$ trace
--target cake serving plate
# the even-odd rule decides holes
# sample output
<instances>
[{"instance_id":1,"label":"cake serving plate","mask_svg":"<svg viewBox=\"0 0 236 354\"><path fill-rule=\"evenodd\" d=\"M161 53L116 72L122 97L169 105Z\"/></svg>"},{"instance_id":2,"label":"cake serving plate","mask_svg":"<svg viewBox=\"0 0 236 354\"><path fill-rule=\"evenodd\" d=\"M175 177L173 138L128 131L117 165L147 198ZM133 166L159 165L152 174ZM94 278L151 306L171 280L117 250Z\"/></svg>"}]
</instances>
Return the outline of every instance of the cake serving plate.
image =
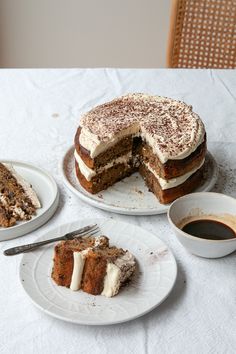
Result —
<instances>
[{"instance_id":1,"label":"cake serving plate","mask_svg":"<svg viewBox=\"0 0 236 354\"><path fill-rule=\"evenodd\" d=\"M47 172L31 164L19 161L7 160L1 160L1 162L13 165L14 169L25 179L31 184L37 195L39 199L42 207L36 210L36 215L30 220L17 222L17 224L11 227L6 228L0 227L0 241L4 241L12 239L26 234L31 232L39 227L48 221L52 217L56 210L59 202L59 193L57 185L55 181L51 175Z\"/></svg>"},{"instance_id":2,"label":"cake serving plate","mask_svg":"<svg viewBox=\"0 0 236 354\"><path fill-rule=\"evenodd\" d=\"M175 283L177 274L177 267L175 259L169 248L155 235L138 226L109 219L83 219L75 222L62 225L57 227L41 236L38 240L43 240L58 236L87 225L97 223L101 230L101 234L105 234L109 237L111 245L127 249L135 256L137 263L137 268L134 275L129 284L122 288L116 296L109 298L100 295L96 296L88 294L82 291L73 291L65 287L59 286L51 279L51 274L53 262L54 244L44 246L32 252L25 253L22 258L20 265L20 280L23 287L33 303L40 309L47 314L65 321L79 324L90 325L108 325L125 322L139 317L149 312L162 303L170 293Z\"/></svg>"},{"instance_id":3,"label":"cake serving plate","mask_svg":"<svg viewBox=\"0 0 236 354\"><path fill-rule=\"evenodd\" d=\"M170 205L162 205L158 200L148 189L139 173L135 173L110 187L106 190L102 191L97 194L90 194L81 186L75 174L74 155L74 147L71 147L65 154L60 167L64 184L78 197L82 200L95 207L112 212L129 215L152 215L166 213ZM211 154L207 151L204 176L201 186L196 189L196 192L206 191L210 191L216 182L218 175L218 167L215 160Z\"/></svg>"}]
</instances>

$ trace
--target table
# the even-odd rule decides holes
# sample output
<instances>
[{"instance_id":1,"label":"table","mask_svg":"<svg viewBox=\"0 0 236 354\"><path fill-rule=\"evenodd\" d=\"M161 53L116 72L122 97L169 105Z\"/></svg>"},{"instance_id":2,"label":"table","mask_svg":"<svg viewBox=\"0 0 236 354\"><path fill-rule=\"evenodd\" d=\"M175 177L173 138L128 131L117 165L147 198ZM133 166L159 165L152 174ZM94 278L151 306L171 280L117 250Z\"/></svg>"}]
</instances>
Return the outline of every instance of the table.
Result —
<instances>
[{"instance_id":1,"label":"table","mask_svg":"<svg viewBox=\"0 0 236 354\"><path fill-rule=\"evenodd\" d=\"M58 166L65 151L72 143L81 113L100 103L129 92L144 92L172 97L193 105L194 110L199 113L205 124L208 137L208 146L220 167L220 175L214 190L236 197L236 72L231 70L129 69L65 69L33 70L0 70L0 157L6 159L17 159L32 163L49 171L55 178L60 189L60 205L54 217L45 225L31 234L14 240L0 243L0 275L1 279L0 302L0 353L130 353L236 353L236 283L235 279L236 259L235 254L216 260L201 259L190 254L179 244L169 226L166 215L136 217L114 214L93 208L76 198L63 185ZM115 219L137 224L157 235L172 249L178 264L178 275L176 285L167 300L152 312L139 319L121 325L98 327L80 326L64 322L50 317L34 307L20 285L18 273L21 256L9 258L3 256L2 251L9 247L34 241L38 236L60 224L91 216L101 218L113 217Z\"/></svg>"}]
</instances>

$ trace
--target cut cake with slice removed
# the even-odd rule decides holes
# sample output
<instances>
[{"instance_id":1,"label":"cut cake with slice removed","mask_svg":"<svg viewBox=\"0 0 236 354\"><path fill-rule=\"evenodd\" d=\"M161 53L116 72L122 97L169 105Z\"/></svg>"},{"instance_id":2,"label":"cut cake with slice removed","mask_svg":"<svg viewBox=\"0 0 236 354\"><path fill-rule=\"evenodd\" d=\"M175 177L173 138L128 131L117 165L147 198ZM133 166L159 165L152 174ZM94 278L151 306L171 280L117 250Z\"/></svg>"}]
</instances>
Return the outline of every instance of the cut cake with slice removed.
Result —
<instances>
[{"instance_id":1,"label":"cut cake with slice removed","mask_svg":"<svg viewBox=\"0 0 236 354\"><path fill-rule=\"evenodd\" d=\"M170 98L137 93L123 96L95 107L88 112L82 115L74 140L75 148L75 172L81 186L90 193L95 194L106 189L126 177L137 171L141 174L148 188L158 199L161 204L168 204L178 197L194 191L203 182L203 173L207 148L207 139L204 125L200 117L193 110L191 105Z\"/></svg>"}]
</instances>

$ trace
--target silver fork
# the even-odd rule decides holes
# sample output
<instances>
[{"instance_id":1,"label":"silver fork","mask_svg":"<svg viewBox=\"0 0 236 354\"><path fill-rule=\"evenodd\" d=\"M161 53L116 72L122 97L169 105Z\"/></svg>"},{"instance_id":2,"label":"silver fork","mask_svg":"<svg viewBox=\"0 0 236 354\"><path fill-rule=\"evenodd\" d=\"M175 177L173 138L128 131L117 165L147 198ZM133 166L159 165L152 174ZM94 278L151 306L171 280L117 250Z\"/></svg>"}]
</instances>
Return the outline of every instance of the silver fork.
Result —
<instances>
[{"instance_id":1,"label":"silver fork","mask_svg":"<svg viewBox=\"0 0 236 354\"><path fill-rule=\"evenodd\" d=\"M93 235L94 235L100 231L98 226L96 224L92 225L90 225L79 229L68 233L63 236L58 237L50 239L43 241L33 243L20 246L13 247L8 249L3 252L5 256L10 256L30 251L35 249L41 246L58 241L65 240L71 240L75 238L88 235L88 236Z\"/></svg>"}]
</instances>

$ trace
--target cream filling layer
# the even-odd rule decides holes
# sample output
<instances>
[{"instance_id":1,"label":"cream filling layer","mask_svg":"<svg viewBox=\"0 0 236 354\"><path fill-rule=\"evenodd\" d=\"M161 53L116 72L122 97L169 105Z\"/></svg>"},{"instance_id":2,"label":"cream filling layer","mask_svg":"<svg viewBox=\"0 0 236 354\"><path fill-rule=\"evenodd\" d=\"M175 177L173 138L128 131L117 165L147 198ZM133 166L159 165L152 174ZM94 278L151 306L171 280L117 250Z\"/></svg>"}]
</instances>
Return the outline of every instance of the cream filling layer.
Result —
<instances>
[{"instance_id":1,"label":"cream filling layer","mask_svg":"<svg viewBox=\"0 0 236 354\"><path fill-rule=\"evenodd\" d=\"M71 290L76 291L80 289L81 285L82 274L83 272L85 260L85 255L82 250L82 252L73 252L73 258L74 262L72 275L70 287Z\"/></svg>"},{"instance_id":2,"label":"cream filling layer","mask_svg":"<svg viewBox=\"0 0 236 354\"><path fill-rule=\"evenodd\" d=\"M75 158L79 166L79 168L81 172L86 179L87 181L91 181L92 178L99 173L100 173L108 169L114 165L123 163L127 164L131 158L132 157L132 153L131 151L127 154L121 156L111 161L104 166L101 167L96 170L97 171L93 170L87 166L75 150L74 153Z\"/></svg>"},{"instance_id":3,"label":"cream filling layer","mask_svg":"<svg viewBox=\"0 0 236 354\"><path fill-rule=\"evenodd\" d=\"M192 175L199 169L202 167L205 161L205 157L198 166L192 170L185 174L181 176L174 178L168 180L164 179L157 174L155 170L147 163L145 164L148 169L152 172L157 179L160 185L162 190L173 188L182 184L183 183Z\"/></svg>"},{"instance_id":4,"label":"cream filling layer","mask_svg":"<svg viewBox=\"0 0 236 354\"><path fill-rule=\"evenodd\" d=\"M78 154L75 149L74 155L77 162L79 166L79 168L84 177L89 181L98 173L99 173L111 167L116 164L121 163L127 163L130 159L132 155L131 152L118 158L113 160L106 165L100 168L96 171L91 169L86 165ZM164 179L157 174L155 170L151 167L149 163L144 164L146 165L146 166L155 176L157 178L162 190L173 188L183 183L193 174L199 169L201 168L205 161L205 157L201 162L196 168L181 176L171 179L168 180Z\"/></svg>"}]
</instances>

